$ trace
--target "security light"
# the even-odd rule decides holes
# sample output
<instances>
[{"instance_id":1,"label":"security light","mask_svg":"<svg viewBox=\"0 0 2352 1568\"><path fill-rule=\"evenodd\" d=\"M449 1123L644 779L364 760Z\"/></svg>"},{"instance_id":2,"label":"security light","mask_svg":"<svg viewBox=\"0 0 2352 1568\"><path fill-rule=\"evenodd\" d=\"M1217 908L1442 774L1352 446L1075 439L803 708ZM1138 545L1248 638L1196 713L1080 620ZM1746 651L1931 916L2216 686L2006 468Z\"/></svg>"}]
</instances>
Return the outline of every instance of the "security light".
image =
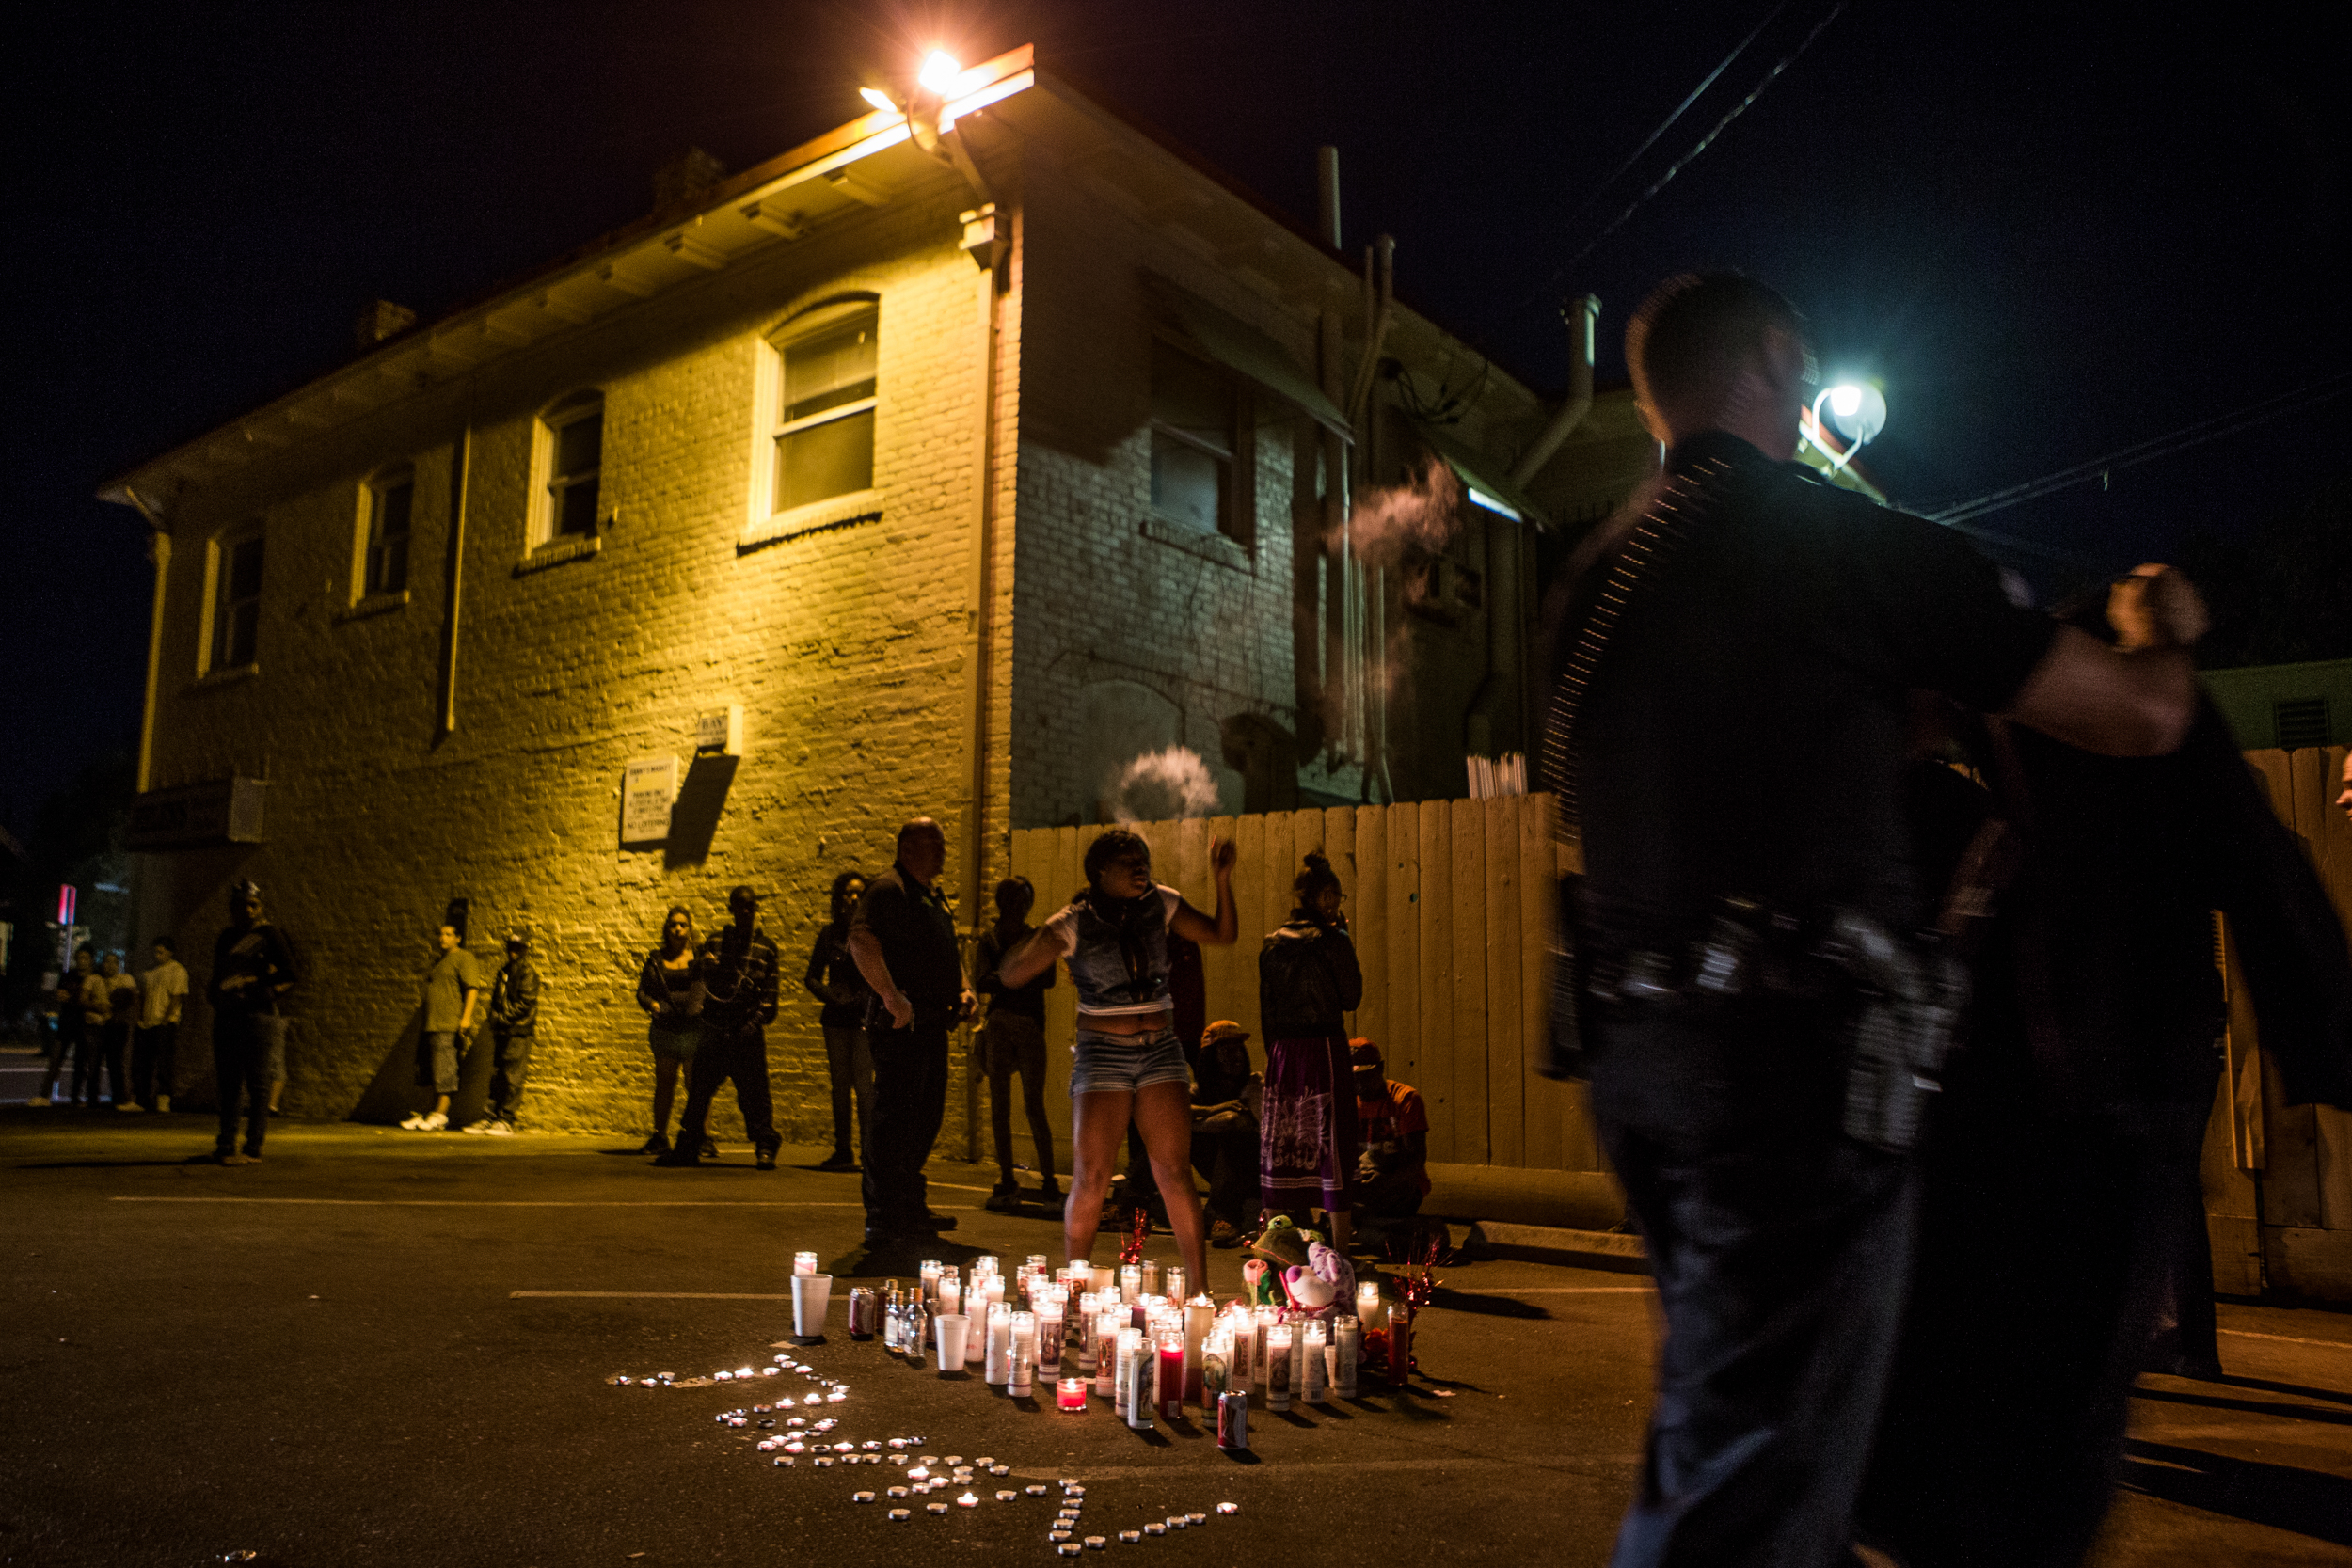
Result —
<instances>
[{"instance_id":1,"label":"security light","mask_svg":"<svg viewBox=\"0 0 2352 1568\"><path fill-rule=\"evenodd\" d=\"M899 113L899 107L884 91L873 87L860 87L860 96L875 109L889 113Z\"/></svg>"},{"instance_id":2,"label":"security light","mask_svg":"<svg viewBox=\"0 0 2352 1568\"><path fill-rule=\"evenodd\" d=\"M961 73L961 68L954 58L941 51L933 50L924 59L917 77L919 85L926 90L935 95L943 95Z\"/></svg>"},{"instance_id":3,"label":"security light","mask_svg":"<svg viewBox=\"0 0 2352 1568\"><path fill-rule=\"evenodd\" d=\"M1829 389L1829 403L1832 413L1842 420L1852 418L1860 410L1863 401L1862 388L1849 383L1836 386Z\"/></svg>"}]
</instances>

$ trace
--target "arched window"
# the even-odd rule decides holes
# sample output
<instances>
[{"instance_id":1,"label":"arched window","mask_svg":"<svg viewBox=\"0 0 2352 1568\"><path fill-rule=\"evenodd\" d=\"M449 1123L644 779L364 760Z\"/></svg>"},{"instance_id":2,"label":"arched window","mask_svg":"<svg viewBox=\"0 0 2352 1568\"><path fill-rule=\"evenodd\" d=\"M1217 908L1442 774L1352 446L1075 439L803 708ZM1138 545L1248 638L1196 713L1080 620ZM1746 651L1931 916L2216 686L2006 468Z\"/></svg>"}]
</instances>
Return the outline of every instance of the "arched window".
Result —
<instances>
[{"instance_id":1,"label":"arched window","mask_svg":"<svg viewBox=\"0 0 2352 1568\"><path fill-rule=\"evenodd\" d=\"M775 342L778 379L772 443L771 512L782 512L872 487L878 379L879 306L863 299L822 308L796 320Z\"/></svg>"},{"instance_id":2,"label":"arched window","mask_svg":"<svg viewBox=\"0 0 2352 1568\"><path fill-rule=\"evenodd\" d=\"M540 543L573 537L595 537L598 526L604 400L601 392L593 389L573 393L551 406L541 418L540 473L535 540Z\"/></svg>"}]
</instances>

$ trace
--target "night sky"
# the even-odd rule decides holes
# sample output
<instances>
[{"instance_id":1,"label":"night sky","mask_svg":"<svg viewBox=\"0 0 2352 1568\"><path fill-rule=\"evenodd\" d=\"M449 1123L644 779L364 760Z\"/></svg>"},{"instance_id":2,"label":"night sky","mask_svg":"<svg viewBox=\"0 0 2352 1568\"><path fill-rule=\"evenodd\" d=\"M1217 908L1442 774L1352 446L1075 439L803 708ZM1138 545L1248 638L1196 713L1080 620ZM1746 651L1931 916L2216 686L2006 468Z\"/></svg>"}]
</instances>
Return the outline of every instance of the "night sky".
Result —
<instances>
[{"instance_id":1,"label":"night sky","mask_svg":"<svg viewBox=\"0 0 2352 1568\"><path fill-rule=\"evenodd\" d=\"M1016 44L1306 221L1317 144L1342 147L1346 244L1396 235L1399 293L1549 394L1565 378L1561 292L1603 298L1604 381L1621 377L1625 314L1660 276L1695 264L1736 264L1783 287L1812 318L1825 372L1883 377L1892 417L1866 461L1899 502L1925 509L2004 487L2320 380L2344 366L2347 135L2332 55L2286 11L1852 3L1709 150L1562 279L1553 275L1827 16L1835 0L1791 0L1703 100L1603 198L1596 187L1772 8L1336 3L587 4L27 7L13 13L5 63L14 262L0 470L0 581L8 665L0 819L23 835L40 801L107 748L135 743L151 591L139 522L90 498L102 480L337 364L360 305L381 295L432 313L645 211L653 168L695 144L741 168L861 113L855 87L939 42L968 63ZM2186 530L2246 531L2336 474L2347 397L1981 522L2103 568L2171 554Z\"/></svg>"}]
</instances>

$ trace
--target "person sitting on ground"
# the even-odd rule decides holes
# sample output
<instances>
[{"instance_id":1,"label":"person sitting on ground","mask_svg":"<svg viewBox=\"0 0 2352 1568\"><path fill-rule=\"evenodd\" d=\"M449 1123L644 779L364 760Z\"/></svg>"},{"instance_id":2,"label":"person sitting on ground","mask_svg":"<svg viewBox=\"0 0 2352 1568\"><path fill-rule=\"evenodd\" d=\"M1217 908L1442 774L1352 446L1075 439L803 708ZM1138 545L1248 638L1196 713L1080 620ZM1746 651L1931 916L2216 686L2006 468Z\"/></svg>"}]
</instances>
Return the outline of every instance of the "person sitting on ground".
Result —
<instances>
[{"instance_id":1,"label":"person sitting on ground","mask_svg":"<svg viewBox=\"0 0 2352 1568\"><path fill-rule=\"evenodd\" d=\"M459 1038L471 1037L475 1006L483 988L479 966L472 954L464 947L455 926L444 924L437 928L438 951L421 981L422 1018L417 1051L416 1084L434 1092L437 1100L431 1110L417 1113L399 1123L404 1130L439 1132L449 1127L448 1111L459 1085Z\"/></svg>"},{"instance_id":2,"label":"person sitting on ground","mask_svg":"<svg viewBox=\"0 0 2352 1568\"><path fill-rule=\"evenodd\" d=\"M993 1212L1016 1212L1022 1201L1014 1168L1010 1109L1010 1079L1017 1071L1040 1171L1039 1202L1058 1204L1063 1196L1056 1181L1052 1129L1045 1103L1044 991L1056 984L1057 971L1050 965L1024 987L1008 987L995 974L1003 957L1032 932L1026 918L1034 904L1034 887L1025 876L1001 880L994 893L998 921L977 940L975 990L987 998L985 1021L977 1037L977 1055L990 1085L992 1128L1000 1176L985 1206Z\"/></svg>"},{"instance_id":3,"label":"person sitting on ground","mask_svg":"<svg viewBox=\"0 0 2352 1568\"><path fill-rule=\"evenodd\" d=\"M1209 1245L1222 1249L1239 1244L1253 1227L1259 1207L1258 1170L1263 1079L1252 1069L1248 1033L1232 1021L1216 1021L1206 1027L1194 1085L1192 1164L1211 1184L1204 1209L1210 1222Z\"/></svg>"},{"instance_id":4,"label":"person sitting on ground","mask_svg":"<svg viewBox=\"0 0 2352 1568\"><path fill-rule=\"evenodd\" d=\"M1356 1212L1368 1241L1376 1237L1389 1222L1407 1220L1416 1214L1432 1188L1427 1169L1428 1117L1422 1096L1413 1086L1386 1077L1384 1058L1376 1043L1360 1037L1349 1041L1362 1148L1359 1162L1359 1186Z\"/></svg>"},{"instance_id":5,"label":"person sitting on ground","mask_svg":"<svg viewBox=\"0 0 2352 1568\"><path fill-rule=\"evenodd\" d=\"M641 969L636 1001L649 1016L649 1045L656 1068L652 1134L640 1151L660 1157L672 1149L667 1130L681 1066L691 1062L703 1039L702 1013L705 1002L704 961L697 951L691 912L683 905L672 905L664 916L661 944L648 953ZM702 1153L715 1155L715 1148L707 1145Z\"/></svg>"}]
</instances>

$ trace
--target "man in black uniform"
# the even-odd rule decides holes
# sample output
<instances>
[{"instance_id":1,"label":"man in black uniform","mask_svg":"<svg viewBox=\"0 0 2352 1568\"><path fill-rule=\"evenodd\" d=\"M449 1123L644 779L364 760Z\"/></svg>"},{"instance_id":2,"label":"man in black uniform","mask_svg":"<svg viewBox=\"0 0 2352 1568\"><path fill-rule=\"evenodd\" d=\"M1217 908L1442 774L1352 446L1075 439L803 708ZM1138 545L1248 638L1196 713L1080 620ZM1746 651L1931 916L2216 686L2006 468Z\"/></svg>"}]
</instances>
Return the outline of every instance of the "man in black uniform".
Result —
<instances>
[{"instance_id":1,"label":"man in black uniform","mask_svg":"<svg viewBox=\"0 0 2352 1568\"><path fill-rule=\"evenodd\" d=\"M1628 356L1643 418L1668 451L1662 476L1596 538L1565 594L1548 753L1565 824L1580 825L1584 868L1565 929L1575 952L1563 1019L1589 1067L1599 1132L1646 1239L1668 1326L1642 1480L1613 1563L1807 1568L1848 1560L1854 1500L1883 1387L1909 1258L1915 1182L1900 1137L1848 1136L1848 1049L1856 1004L1825 935L1922 930L1933 890L1914 886L1899 800L1908 691L1926 688L2108 753L2161 754L2178 744L2193 711L2193 674L2179 646L2124 656L2007 601L1994 568L1955 534L1828 487L1791 464L1810 365L1800 319L1776 293L1736 274L1682 277L1661 287L1629 327ZM2174 574L2143 588L2166 626L2192 638L2201 620L2193 591ZM1738 788L1723 788L1724 758L1739 759Z\"/></svg>"},{"instance_id":2,"label":"man in black uniform","mask_svg":"<svg viewBox=\"0 0 2352 1568\"><path fill-rule=\"evenodd\" d=\"M946 862L945 833L934 820L920 816L906 823L898 835L896 863L869 884L851 919L849 944L857 967L876 994L866 1022L874 1072L873 1115L865 1131L863 1188L868 1244L929 1236L954 1227L954 1217L935 1215L928 1209L923 1167L943 1122L948 1072L947 1031L974 1010L975 998L965 979L952 915L934 883Z\"/></svg>"},{"instance_id":3,"label":"man in black uniform","mask_svg":"<svg viewBox=\"0 0 2352 1568\"><path fill-rule=\"evenodd\" d=\"M272 1041L282 1041L286 1022L278 1006L296 983L294 958L282 932L265 917L261 888L248 879L233 886L229 896L230 923L216 938L207 992L213 1010L212 1034L220 1124L213 1160L227 1165L251 1164L260 1159L265 1132L269 1086L268 1062ZM246 1101L246 1131L242 1154L238 1151L237 1130L241 1090Z\"/></svg>"},{"instance_id":4,"label":"man in black uniform","mask_svg":"<svg viewBox=\"0 0 2352 1568\"><path fill-rule=\"evenodd\" d=\"M489 1087L487 1117L462 1129L471 1135L511 1136L515 1132L534 1043L540 982L529 955L528 935L516 929L505 938L506 959L493 980L487 1012L493 1049L493 1070Z\"/></svg>"},{"instance_id":5,"label":"man in black uniform","mask_svg":"<svg viewBox=\"0 0 2352 1568\"><path fill-rule=\"evenodd\" d=\"M721 1085L732 1079L747 1134L754 1144L757 1169L772 1171L781 1140L772 1124L771 1094L764 1031L778 1010L779 949L757 927L758 897L750 886L737 886L729 894L731 924L707 939L700 949L707 994L701 1016L707 1034L690 1067L688 1097L677 1139L671 1151L655 1160L660 1165L697 1165L705 1144L707 1114Z\"/></svg>"}]
</instances>

